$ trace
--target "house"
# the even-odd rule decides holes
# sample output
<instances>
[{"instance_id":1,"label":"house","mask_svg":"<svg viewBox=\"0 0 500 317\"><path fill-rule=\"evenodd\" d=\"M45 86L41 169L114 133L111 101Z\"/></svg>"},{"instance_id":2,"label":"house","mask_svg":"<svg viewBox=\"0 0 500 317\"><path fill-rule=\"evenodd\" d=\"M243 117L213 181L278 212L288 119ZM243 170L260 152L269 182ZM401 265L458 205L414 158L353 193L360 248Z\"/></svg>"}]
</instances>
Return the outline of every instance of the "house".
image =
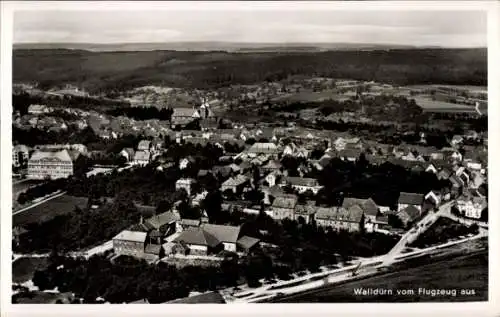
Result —
<instances>
[{"instance_id":1,"label":"house","mask_svg":"<svg viewBox=\"0 0 500 317\"><path fill-rule=\"evenodd\" d=\"M356 205L360 207L363 211L363 213L366 219L364 220L370 220L374 222L378 213L378 207L376 203L370 198L366 199L362 199L349 197L345 197L342 202L342 208L349 210L351 207Z\"/></svg>"},{"instance_id":2,"label":"house","mask_svg":"<svg viewBox=\"0 0 500 317\"><path fill-rule=\"evenodd\" d=\"M179 161L179 169L183 170L184 169L188 168L187 167L195 162L195 159L193 157L189 156L185 158L184 158Z\"/></svg>"},{"instance_id":3,"label":"house","mask_svg":"<svg viewBox=\"0 0 500 317\"><path fill-rule=\"evenodd\" d=\"M192 108L186 107L176 107L178 108L173 108L173 112L171 116L171 124L176 127L179 126L184 126L194 121L196 116L196 110Z\"/></svg>"},{"instance_id":4,"label":"house","mask_svg":"<svg viewBox=\"0 0 500 317\"><path fill-rule=\"evenodd\" d=\"M260 240L256 238L247 236L244 236L237 240L237 250L246 253L248 253L254 250L259 246Z\"/></svg>"},{"instance_id":5,"label":"house","mask_svg":"<svg viewBox=\"0 0 500 317\"><path fill-rule=\"evenodd\" d=\"M452 175L452 171L446 168L443 168L438 174L437 176L439 180L445 180L449 179Z\"/></svg>"},{"instance_id":6,"label":"house","mask_svg":"<svg viewBox=\"0 0 500 317\"><path fill-rule=\"evenodd\" d=\"M261 169L265 172L271 172L282 169L282 165L279 161L275 160L271 160L266 164L261 167Z\"/></svg>"},{"instance_id":7,"label":"house","mask_svg":"<svg viewBox=\"0 0 500 317\"><path fill-rule=\"evenodd\" d=\"M337 157L345 161L355 162L360 156L362 152L360 149L343 149L337 152Z\"/></svg>"},{"instance_id":8,"label":"house","mask_svg":"<svg viewBox=\"0 0 500 317\"><path fill-rule=\"evenodd\" d=\"M464 216L470 218L476 219L480 219L483 211L487 206L487 202L485 197L470 197L462 196L457 199L455 206L459 213Z\"/></svg>"},{"instance_id":9,"label":"house","mask_svg":"<svg viewBox=\"0 0 500 317\"><path fill-rule=\"evenodd\" d=\"M151 151L152 149L152 142L148 140L141 140L138 144L137 150L140 151Z\"/></svg>"},{"instance_id":10,"label":"house","mask_svg":"<svg viewBox=\"0 0 500 317\"><path fill-rule=\"evenodd\" d=\"M294 211L293 219L299 222L299 224L302 219L305 223L309 224L313 222L317 207L314 204L314 202L310 203L302 204L297 204Z\"/></svg>"},{"instance_id":11,"label":"house","mask_svg":"<svg viewBox=\"0 0 500 317\"><path fill-rule=\"evenodd\" d=\"M182 230L178 230L176 231L181 231L200 227L201 223L201 220L199 219L181 219L181 220L178 227Z\"/></svg>"},{"instance_id":12,"label":"house","mask_svg":"<svg viewBox=\"0 0 500 317\"><path fill-rule=\"evenodd\" d=\"M312 178L294 177L288 177L284 178L284 183L290 186L294 189L298 191L299 193L303 193L309 190L315 194L323 187L319 185L319 184L317 179Z\"/></svg>"},{"instance_id":13,"label":"house","mask_svg":"<svg viewBox=\"0 0 500 317\"><path fill-rule=\"evenodd\" d=\"M149 164L151 159L151 155L149 151L136 151L134 155L134 160L133 158L134 164L143 166Z\"/></svg>"},{"instance_id":14,"label":"house","mask_svg":"<svg viewBox=\"0 0 500 317\"><path fill-rule=\"evenodd\" d=\"M203 224L202 229L215 237L219 241L223 244L223 248L225 251L236 252L237 250L237 244L238 238L240 234L240 226L233 226L210 224Z\"/></svg>"},{"instance_id":15,"label":"house","mask_svg":"<svg viewBox=\"0 0 500 317\"><path fill-rule=\"evenodd\" d=\"M194 179L190 178L182 178L178 180L177 179L175 187L177 191L178 190L184 189L188 195L189 196L191 196L192 187L195 182L196 182Z\"/></svg>"},{"instance_id":16,"label":"house","mask_svg":"<svg viewBox=\"0 0 500 317\"><path fill-rule=\"evenodd\" d=\"M138 232L134 231L124 230L114 237L112 240L113 247L115 254L121 255L136 256L143 256L144 252L145 245L147 234L146 232Z\"/></svg>"},{"instance_id":17,"label":"house","mask_svg":"<svg viewBox=\"0 0 500 317\"><path fill-rule=\"evenodd\" d=\"M124 157L128 161L126 162L130 162L134 160L135 153L133 149L134 148L125 148L118 154Z\"/></svg>"},{"instance_id":18,"label":"house","mask_svg":"<svg viewBox=\"0 0 500 317\"><path fill-rule=\"evenodd\" d=\"M36 150L32 155L28 161L28 169L27 178L34 179L49 179L66 178L73 175L73 162L79 153L71 153L66 149L57 151L45 150Z\"/></svg>"},{"instance_id":19,"label":"house","mask_svg":"<svg viewBox=\"0 0 500 317\"><path fill-rule=\"evenodd\" d=\"M284 195L282 196L275 197L271 207L272 211L273 218L277 220L281 220L287 218L294 219L294 212L299 198L295 195Z\"/></svg>"},{"instance_id":20,"label":"house","mask_svg":"<svg viewBox=\"0 0 500 317\"><path fill-rule=\"evenodd\" d=\"M336 230L344 230L352 232L360 231L362 225L363 215L363 211L359 205L352 205L348 210L342 207L327 207L329 208L322 207L318 208L315 215L316 225L324 227L330 227Z\"/></svg>"},{"instance_id":21,"label":"house","mask_svg":"<svg viewBox=\"0 0 500 317\"><path fill-rule=\"evenodd\" d=\"M241 193L244 187L249 184L249 178L243 175L239 174L239 175L229 179L222 183L221 187L221 191L224 192L228 190L233 192L234 194L239 193Z\"/></svg>"},{"instance_id":22,"label":"house","mask_svg":"<svg viewBox=\"0 0 500 317\"><path fill-rule=\"evenodd\" d=\"M240 227L209 224L205 224L198 228L190 228L182 232L175 240L187 246L189 254L200 255L216 254L223 250L231 252L237 252L237 243L240 232Z\"/></svg>"},{"instance_id":23,"label":"house","mask_svg":"<svg viewBox=\"0 0 500 317\"><path fill-rule=\"evenodd\" d=\"M49 107L45 106L46 105L33 104L28 107L28 114L38 115L46 113L49 113L50 111Z\"/></svg>"},{"instance_id":24,"label":"house","mask_svg":"<svg viewBox=\"0 0 500 317\"><path fill-rule=\"evenodd\" d=\"M16 167L22 166L28 163L29 158L29 154L30 148L25 145L15 145L12 150L12 164L15 168Z\"/></svg>"},{"instance_id":25,"label":"house","mask_svg":"<svg viewBox=\"0 0 500 317\"><path fill-rule=\"evenodd\" d=\"M412 206L416 208L419 212L419 214L422 210L422 206L424 201L424 196L423 194L413 193L409 193L401 192L398 201L398 213L409 206Z\"/></svg>"},{"instance_id":26,"label":"house","mask_svg":"<svg viewBox=\"0 0 500 317\"><path fill-rule=\"evenodd\" d=\"M302 158L306 159L309 157L310 153L308 150L302 147L297 146L296 144L292 142L284 147L283 151L283 155L286 156L292 156L298 158Z\"/></svg>"},{"instance_id":27,"label":"house","mask_svg":"<svg viewBox=\"0 0 500 317\"><path fill-rule=\"evenodd\" d=\"M247 153L248 153L255 156L261 154L277 157L279 153L279 150L276 144L272 143L267 143L257 142L252 145L247 151Z\"/></svg>"},{"instance_id":28,"label":"house","mask_svg":"<svg viewBox=\"0 0 500 317\"><path fill-rule=\"evenodd\" d=\"M407 205L406 207L397 212L396 216L397 215L406 227L409 223L410 223L414 221L419 217L421 210L416 207L417 206L411 205Z\"/></svg>"},{"instance_id":29,"label":"house","mask_svg":"<svg viewBox=\"0 0 500 317\"><path fill-rule=\"evenodd\" d=\"M431 202L434 207L436 207L440 205L441 201L441 195L438 193L434 191L430 191L429 193L425 195L424 199L427 201Z\"/></svg>"}]
</instances>

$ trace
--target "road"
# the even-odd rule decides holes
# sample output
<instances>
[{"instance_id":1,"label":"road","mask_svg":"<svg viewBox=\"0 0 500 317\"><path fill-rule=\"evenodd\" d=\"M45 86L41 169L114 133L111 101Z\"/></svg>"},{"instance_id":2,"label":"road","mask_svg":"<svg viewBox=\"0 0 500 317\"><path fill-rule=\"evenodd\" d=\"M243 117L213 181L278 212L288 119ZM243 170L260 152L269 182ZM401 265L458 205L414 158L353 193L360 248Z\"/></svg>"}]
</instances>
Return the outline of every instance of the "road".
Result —
<instances>
[{"instance_id":1,"label":"road","mask_svg":"<svg viewBox=\"0 0 500 317\"><path fill-rule=\"evenodd\" d=\"M419 221L409 230L405 233L394 247L386 255L384 260L384 264L387 265L394 261L396 256L400 254L406 247L410 243L416 240L418 236L430 227L439 217L444 216L450 215L452 213L450 211L454 201L450 201L440 206L438 212L433 212L431 211Z\"/></svg>"},{"instance_id":2,"label":"road","mask_svg":"<svg viewBox=\"0 0 500 317\"><path fill-rule=\"evenodd\" d=\"M42 200L23 208L16 211L11 214L14 215L27 211L34 207L40 205L58 197L62 196L67 193L65 192L57 192L53 194L51 194L53 195L43 199Z\"/></svg>"}]
</instances>

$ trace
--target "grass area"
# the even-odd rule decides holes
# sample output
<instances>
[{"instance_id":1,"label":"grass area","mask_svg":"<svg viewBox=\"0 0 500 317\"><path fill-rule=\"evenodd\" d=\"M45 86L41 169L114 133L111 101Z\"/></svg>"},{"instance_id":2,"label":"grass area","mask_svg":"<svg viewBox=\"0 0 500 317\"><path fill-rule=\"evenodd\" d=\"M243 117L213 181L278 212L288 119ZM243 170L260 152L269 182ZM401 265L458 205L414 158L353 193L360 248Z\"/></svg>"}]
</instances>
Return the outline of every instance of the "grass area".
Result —
<instances>
[{"instance_id":1,"label":"grass area","mask_svg":"<svg viewBox=\"0 0 500 317\"><path fill-rule=\"evenodd\" d=\"M445 112L468 113L472 113L477 112L473 106L458 104L451 103L440 101L434 101L428 98L422 97L415 97L415 103L422 108L424 112Z\"/></svg>"},{"instance_id":2,"label":"grass area","mask_svg":"<svg viewBox=\"0 0 500 317\"><path fill-rule=\"evenodd\" d=\"M47 221L59 215L71 213L75 207L84 208L87 206L87 198L81 197L76 197L67 195L66 194L39 205L19 214L13 215L13 226L20 226L32 223L39 223Z\"/></svg>"},{"instance_id":3,"label":"grass area","mask_svg":"<svg viewBox=\"0 0 500 317\"><path fill-rule=\"evenodd\" d=\"M461 236L465 236L469 234L478 234L478 229L477 225L467 226L454 221L448 218L440 217L436 222L429 227L429 229L419 236L414 242L409 245L411 247L421 248L425 248L450 241L452 239L457 238Z\"/></svg>"},{"instance_id":4,"label":"grass area","mask_svg":"<svg viewBox=\"0 0 500 317\"><path fill-rule=\"evenodd\" d=\"M276 97L271 100L275 101L299 102L315 102L327 100L329 99L338 100L348 99L348 97L338 93L335 89L329 89L318 92L314 92L311 90L304 90L298 93L292 93Z\"/></svg>"},{"instance_id":5,"label":"grass area","mask_svg":"<svg viewBox=\"0 0 500 317\"><path fill-rule=\"evenodd\" d=\"M22 283L28 281L32 279L35 271L38 270L44 270L47 266L47 258L40 258L24 257L18 259L12 263L12 281L15 283Z\"/></svg>"}]
</instances>

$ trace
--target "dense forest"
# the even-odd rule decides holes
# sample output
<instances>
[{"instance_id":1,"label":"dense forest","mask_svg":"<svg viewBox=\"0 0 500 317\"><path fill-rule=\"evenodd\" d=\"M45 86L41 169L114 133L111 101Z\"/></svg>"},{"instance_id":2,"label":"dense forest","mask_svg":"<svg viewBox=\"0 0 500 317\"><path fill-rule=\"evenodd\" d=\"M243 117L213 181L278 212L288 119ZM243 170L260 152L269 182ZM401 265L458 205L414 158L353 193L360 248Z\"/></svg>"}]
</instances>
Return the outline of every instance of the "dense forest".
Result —
<instances>
[{"instance_id":1,"label":"dense forest","mask_svg":"<svg viewBox=\"0 0 500 317\"><path fill-rule=\"evenodd\" d=\"M165 51L133 52L93 52L78 50L48 50L15 50L13 54L13 80L17 82L40 82L41 88L70 83L79 84L89 91L95 93L113 90L120 90L147 85L161 85L190 88L210 88L226 86L230 84L250 84L265 81L274 81L287 78L292 75L299 75L368 80L399 84L426 84L437 83L441 84L486 85L487 71L486 49L405 49L369 51L341 51L286 53L280 52L260 53L187 52Z\"/></svg>"}]
</instances>

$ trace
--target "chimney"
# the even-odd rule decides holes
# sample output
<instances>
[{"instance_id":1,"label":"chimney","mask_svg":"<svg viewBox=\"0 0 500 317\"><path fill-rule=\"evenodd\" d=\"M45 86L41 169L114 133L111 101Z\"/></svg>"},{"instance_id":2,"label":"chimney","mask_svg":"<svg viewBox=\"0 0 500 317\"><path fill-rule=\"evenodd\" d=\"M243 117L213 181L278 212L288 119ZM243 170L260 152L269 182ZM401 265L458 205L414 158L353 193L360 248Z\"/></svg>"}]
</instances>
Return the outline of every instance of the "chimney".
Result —
<instances>
[{"instance_id":1,"label":"chimney","mask_svg":"<svg viewBox=\"0 0 500 317\"><path fill-rule=\"evenodd\" d=\"M140 218L140 222L138 223L143 224L143 215L141 214Z\"/></svg>"}]
</instances>

